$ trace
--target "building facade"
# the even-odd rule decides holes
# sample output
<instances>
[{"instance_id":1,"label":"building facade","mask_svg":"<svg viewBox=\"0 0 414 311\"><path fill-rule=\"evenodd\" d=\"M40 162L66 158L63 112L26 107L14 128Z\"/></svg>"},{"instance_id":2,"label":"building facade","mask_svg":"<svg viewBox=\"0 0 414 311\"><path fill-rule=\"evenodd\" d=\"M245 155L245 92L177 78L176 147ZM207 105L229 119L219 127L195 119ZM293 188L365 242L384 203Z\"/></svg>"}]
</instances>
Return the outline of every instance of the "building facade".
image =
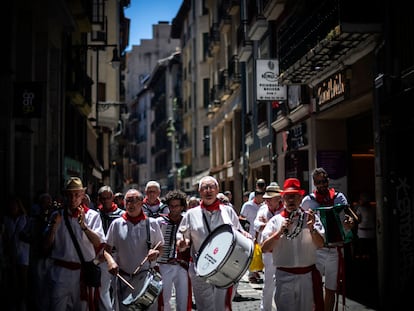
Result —
<instances>
[{"instance_id":1,"label":"building facade","mask_svg":"<svg viewBox=\"0 0 414 311\"><path fill-rule=\"evenodd\" d=\"M60 1L52 3L40 1L17 1L5 5L2 15L2 32L8 45L6 65L1 72L1 87L5 109L1 116L1 165L2 185L7 194L15 194L22 197L27 208L35 199L39 192L48 192L57 198L63 188L64 178L75 175L81 177L88 186L88 193L92 194L102 183L111 183L114 134L118 128L119 112L123 97L121 85L122 53L128 43L129 21L123 14L123 9L129 5L129 1L102 0L80 1Z\"/></svg>"}]
</instances>

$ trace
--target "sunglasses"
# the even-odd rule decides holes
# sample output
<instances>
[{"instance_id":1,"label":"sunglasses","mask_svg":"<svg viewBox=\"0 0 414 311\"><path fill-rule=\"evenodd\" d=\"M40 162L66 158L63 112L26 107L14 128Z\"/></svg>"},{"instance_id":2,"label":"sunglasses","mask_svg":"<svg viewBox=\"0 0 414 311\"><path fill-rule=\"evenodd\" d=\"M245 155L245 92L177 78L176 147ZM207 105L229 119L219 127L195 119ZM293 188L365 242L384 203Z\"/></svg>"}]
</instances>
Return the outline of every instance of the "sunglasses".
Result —
<instances>
[{"instance_id":1,"label":"sunglasses","mask_svg":"<svg viewBox=\"0 0 414 311\"><path fill-rule=\"evenodd\" d=\"M143 199L138 197L128 197L130 198L126 198L125 201L127 203L136 203L142 201L143 201Z\"/></svg>"},{"instance_id":2,"label":"sunglasses","mask_svg":"<svg viewBox=\"0 0 414 311\"><path fill-rule=\"evenodd\" d=\"M209 189L214 190L218 187L214 184L204 184L206 185L202 185L200 188L200 190L205 191Z\"/></svg>"},{"instance_id":3,"label":"sunglasses","mask_svg":"<svg viewBox=\"0 0 414 311\"><path fill-rule=\"evenodd\" d=\"M314 183L315 185L319 185L328 183L328 179L326 177L325 179L317 180L314 181Z\"/></svg>"}]
</instances>

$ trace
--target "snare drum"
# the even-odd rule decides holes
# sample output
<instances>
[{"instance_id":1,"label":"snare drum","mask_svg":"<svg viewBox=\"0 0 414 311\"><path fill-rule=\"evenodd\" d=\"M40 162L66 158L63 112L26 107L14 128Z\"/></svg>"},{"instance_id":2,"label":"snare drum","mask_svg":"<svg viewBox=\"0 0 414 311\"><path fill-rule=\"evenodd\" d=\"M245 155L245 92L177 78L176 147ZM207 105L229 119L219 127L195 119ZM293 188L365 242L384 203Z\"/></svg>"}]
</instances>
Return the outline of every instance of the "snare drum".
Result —
<instances>
[{"instance_id":1,"label":"snare drum","mask_svg":"<svg viewBox=\"0 0 414 311\"><path fill-rule=\"evenodd\" d=\"M318 211L320 218L325 230L325 240L327 241L324 243L328 246L333 246L342 245L345 240L345 234L340 216L340 214L344 209L347 205L333 205L335 206L322 207L318 207L314 210Z\"/></svg>"},{"instance_id":2,"label":"snare drum","mask_svg":"<svg viewBox=\"0 0 414 311\"><path fill-rule=\"evenodd\" d=\"M201 245L196 262L196 268L197 274L208 282L220 288L227 288L239 281L248 268L252 259L254 247L253 241L244 236L238 231L234 229L231 225L223 224L215 229L206 239Z\"/></svg>"},{"instance_id":3,"label":"snare drum","mask_svg":"<svg viewBox=\"0 0 414 311\"><path fill-rule=\"evenodd\" d=\"M162 280L161 276L158 272L153 269L148 270L142 270L130 280L131 285L134 287L134 291L128 287L123 288L122 293L122 297L126 297L122 301L122 305L128 306L128 310L132 311L139 310L145 310L151 306L160 294L162 290Z\"/></svg>"}]
</instances>

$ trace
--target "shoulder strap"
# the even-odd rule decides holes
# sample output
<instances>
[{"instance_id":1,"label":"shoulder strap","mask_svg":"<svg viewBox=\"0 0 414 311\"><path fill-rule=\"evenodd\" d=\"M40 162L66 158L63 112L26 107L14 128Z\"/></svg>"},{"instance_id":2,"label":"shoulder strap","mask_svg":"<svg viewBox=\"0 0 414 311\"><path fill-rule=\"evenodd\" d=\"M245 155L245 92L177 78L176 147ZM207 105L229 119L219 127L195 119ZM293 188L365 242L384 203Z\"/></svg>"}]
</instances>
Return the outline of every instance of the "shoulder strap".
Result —
<instances>
[{"instance_id":1,"label":"shoulder strap","mask_svg":"<svg viewBox=\"0 0 414 311\"><path fill-rule=\"evenodd\" d=\"M149 251L151 248L150 232L150 223L149 225L150 220L148 216L146 220L147 237L147 242L146 240L148 249Z\"/></svg>"},{"instance_id":2,"label":"shoulder strap","mask_svg":"<svg viewBox=\"0 0 414 311\"><path fill-rule=\"evenodd\" d=\"M71 237L74 245L77 251L79 257L82 263L85 262L84 258L82 253L78 242L75 236L72 228L70 224L68 219L66 209L63 214L64 214L64 220Z\"/></svg>"}]
</instances>

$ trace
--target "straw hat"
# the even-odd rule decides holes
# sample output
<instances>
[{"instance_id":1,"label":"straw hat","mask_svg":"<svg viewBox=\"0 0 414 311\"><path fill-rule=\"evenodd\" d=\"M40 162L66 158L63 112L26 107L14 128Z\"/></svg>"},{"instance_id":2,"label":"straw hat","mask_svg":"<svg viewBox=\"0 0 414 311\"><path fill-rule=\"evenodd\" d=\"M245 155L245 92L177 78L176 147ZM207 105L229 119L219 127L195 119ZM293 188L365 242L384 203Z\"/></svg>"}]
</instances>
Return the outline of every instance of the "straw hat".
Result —
<instances>
[{"instance_id":1,"label":"straw hat","mask_svg":"<svg viewBox=\"0 0 414 311\"><path fill-rule=\"evenodd\" d=\"M65 191L73 191L82 190L86 190L86 187L83 187L83 185L81 179L78 177L71 177L66 181Z\"/></svg>"},{"instance_id":2,"label":"straw hat","mask_svg":"<svg viewBox=\"0 0 414 311\"><path fill-rule=\"evenodd\" d=\"M263 196L264 199L269 199L277 196L281 198L282 190L279 185L275 182L272 183L272 184L266 187L266 190L264 195Z\"/></svg>"}]
</instances>

